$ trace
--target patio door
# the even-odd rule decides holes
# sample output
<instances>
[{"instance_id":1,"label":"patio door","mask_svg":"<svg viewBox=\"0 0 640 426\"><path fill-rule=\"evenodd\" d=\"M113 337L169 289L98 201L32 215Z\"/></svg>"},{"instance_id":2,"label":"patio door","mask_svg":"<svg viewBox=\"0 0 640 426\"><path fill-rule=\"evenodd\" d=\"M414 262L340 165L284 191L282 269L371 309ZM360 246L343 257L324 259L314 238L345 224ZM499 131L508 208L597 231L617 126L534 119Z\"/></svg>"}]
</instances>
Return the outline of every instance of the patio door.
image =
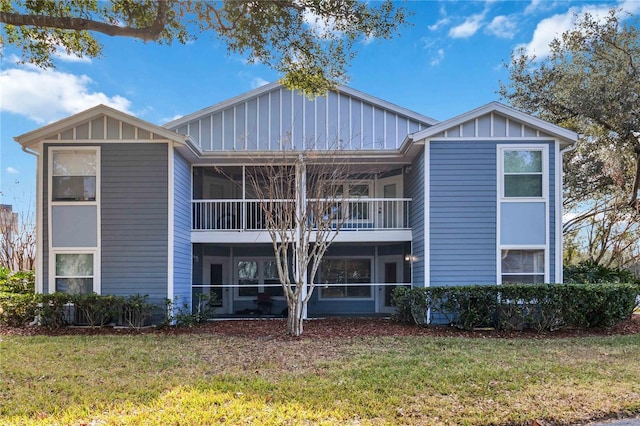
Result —
<instances>
[{"instance_id":1,"label":"patio door","mask_svg":"<svg viewBox=\"0 0 640 426\"><path fill-rule=\"evenodd\" d=\"M391 305L392 299L392 295L393 289L399 286L407 286L410 284L401 284L403 281L403 258L398 254L393 256L382 256L378 257L378 277L377 282L385 285L378 285L376 293L377 304L377 312L382 313L387 313L391 314L395 311L395 307Z\"/></svg>"},{"instance_id":2,"label":"patio door","mask_svg":"<svg viewBox=\"0 0 640 426\"><path fill-rule=\"evenodd\" d=\"M203 264L204 269L203 274L204 284L211 286L203 288L203 294L216 294L215 311L216 314L227 314L231 313L230 309L231 305L230 300L231 294L229 286L231 282L229 275L229 264L227 258L219 257L205 256Z\"/></svg>"},{"instance_id":3,"label":"patio door","mask_svg":"<svg viewBox=\"0 0 640 426\"><path fill-rule=\"evenodd\" d=\"M402 179L402 175L396 175L394 176L378 179L376 183L376 198L381 199L389 199L389 201L381 201L377 202L377 220L376 227L385 229L400 228L404 227L403 220L403 203L391 200L397 198L402 198L403 194Z\"/></svg>"}]
</instances>

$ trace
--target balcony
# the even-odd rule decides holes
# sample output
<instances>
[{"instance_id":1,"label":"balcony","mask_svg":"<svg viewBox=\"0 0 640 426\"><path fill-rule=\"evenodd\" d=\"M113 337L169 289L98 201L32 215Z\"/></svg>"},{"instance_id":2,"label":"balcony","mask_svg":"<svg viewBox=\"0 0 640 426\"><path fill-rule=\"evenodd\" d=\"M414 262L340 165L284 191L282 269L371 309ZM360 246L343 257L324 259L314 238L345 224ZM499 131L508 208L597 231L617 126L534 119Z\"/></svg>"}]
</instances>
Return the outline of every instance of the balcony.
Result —
<instances>
[{"instance_id":1,"label":"balcony","mask_svg":"<svg viewBox=\"0 0 640 426\"><path fill-rule=\"evenodd\" d=\"M373 231L410 230L409 215L409 206L412 199L402 198L352 198L341 200L335 205L333 214L338 218L335 222L340 224L340 231ZM215 199L217 200L192 200L192 231L228 232L251 231L265 231L266 229L260 200ZM286 200L271 202L275 207L279 204L286 205L294 202Z\"/></svg>"}]
</instances>

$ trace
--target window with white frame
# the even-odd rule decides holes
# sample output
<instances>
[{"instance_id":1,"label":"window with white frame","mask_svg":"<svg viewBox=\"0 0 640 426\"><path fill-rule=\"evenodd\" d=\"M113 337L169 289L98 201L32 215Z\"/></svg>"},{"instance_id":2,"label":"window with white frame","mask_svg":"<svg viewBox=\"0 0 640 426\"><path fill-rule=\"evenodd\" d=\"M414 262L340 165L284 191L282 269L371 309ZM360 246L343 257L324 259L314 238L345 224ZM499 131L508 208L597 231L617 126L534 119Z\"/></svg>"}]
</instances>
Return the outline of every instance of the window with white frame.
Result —
<instances>
[{"instance_id":1,"label":"window with white frame","mask_svg":"<svg viewBox=\"0 0 640 426\"><path fill-rule=\"evenodd\" d=\"M238 292L238 297L257 297L258 293L264 293L268 294L272 297L278 297L283 296L283 291L278 274L276 260L256 259L258 260L241 260L237 262Z\"/></svg>"},{"instance_id":2,"label":"window with white frame","mask_svg":"<svg viewBox=\"0 0 640 426\"><path fill-rule=\"evenodd\" d=\"M509 284L514 283L533 284L544 283L545 279L545 250L502 250L501 263L502 284Z\"/></svg>"},{"instance_id":3,"label":"window with white frame","mask_svg":"<svg viewBox=\"0 0 640 426\"><path fill-rule=\"evenodd\" d=\"M372 298L371 281L371 259L359 259L347 258L345 259L323 259L319 269L320 297L329 299L352 298Z\"/></svg>"},{"instance_id":4,"label":"window with white frame","mask_svg":"<svg viewBox=\"0 0 640 426\"><path fill-rule=\"evenodd\" d=\"M52 201L96 201L97 152L97 149L83 149L79 150L55 149L52 152Z\"/></svg>"},{"instance_id":5,"label":"window with white frame","mask_svg":"<svg viewBox=\"0 0 640 426\"><path fill-rule=\"evenodd\" d=\"M503 175L502 196L506 198L539 198L544 196L543 185L544 180L543 153L543 149L505 149L502 150L502 167Z\"/></svg>"},{"instance_id":6,"label":"window with white frame","mask_svg":"<svg viewBox=\"0 0 640 426\"><path fill-rule=\"evenodd\" d=\"M94 292L94 254L90 253L57 253L55 256L55 291L73 294L82 294Z\"/></svg>"}]
</instances>

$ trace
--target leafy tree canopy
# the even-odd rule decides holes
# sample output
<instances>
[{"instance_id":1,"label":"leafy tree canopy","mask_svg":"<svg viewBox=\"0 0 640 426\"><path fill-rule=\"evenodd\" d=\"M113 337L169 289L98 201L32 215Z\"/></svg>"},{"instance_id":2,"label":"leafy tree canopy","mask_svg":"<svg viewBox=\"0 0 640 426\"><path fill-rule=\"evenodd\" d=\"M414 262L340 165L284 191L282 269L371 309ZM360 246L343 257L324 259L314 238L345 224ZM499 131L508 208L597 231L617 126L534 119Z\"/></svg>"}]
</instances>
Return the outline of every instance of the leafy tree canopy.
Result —
<instances>
[{"instance_id":1,"label":"leafy tree canopy","mask_svg":"<svg viewBox=\"0 0 640 426\"><path fill-rule=\"evenodd\" d=\"M0 0L0 23L4 24L0 33L0 43L14 45L22 50L22 60L45 68L53 66L52 55L61 47L70 55L94 57L101 56L102 48L94 33L116 36L134 37L141 40L169 44L175 41L185 43L206 32L212 33L227 45L228 54L246 54L249 62L260 62L283 74L282 83L289 88L302 90L310 96L322 94L339 83L346 81L346 67L355 54L355 44L366 38L385 39L392 37L400 27L406 23L406 11L396 6L389 0L380 3L349 0L199 1L161 0Z\"/></svg>"},{"instance_id":2,"label":"leafy tree canopy","mask_svg":"<svg viewBox=\"0 0 640 426\"><path fill-rule=\"evenodd\" d=\"M587 13L577 20L574 28L552 41L550 56L541 60L520 50L513 53L509 67L511 80L500 87L500 95L514 106L549 121L574 130L583 135L573 152L566 156L567 169L565 186L569 203L577 204L593 198L604 197L621 200L616 195L624 193L625 203L637 213L640 209L638 198L640 175L640 33L637 16L624 15L620 10L612 9L603 21Z\"/></svg>"}]
</instances>

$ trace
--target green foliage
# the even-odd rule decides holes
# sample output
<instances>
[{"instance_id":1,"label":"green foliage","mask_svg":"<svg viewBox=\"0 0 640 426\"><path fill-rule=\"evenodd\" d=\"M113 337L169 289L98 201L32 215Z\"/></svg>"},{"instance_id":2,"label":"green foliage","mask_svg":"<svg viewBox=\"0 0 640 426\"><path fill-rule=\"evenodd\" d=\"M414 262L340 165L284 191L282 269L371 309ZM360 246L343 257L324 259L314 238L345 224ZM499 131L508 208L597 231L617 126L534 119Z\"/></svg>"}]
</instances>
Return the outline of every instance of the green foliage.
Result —
<instances>
[{"instance_id":1,"label":"green foliage","mask_svg":"<svg viewBox=\"0 0 640 426\"><path fill-rule=\"evenodd\" d=\"M90 293L86 294L80 294L70 295L68 299L73 305L74 316L73 323L77 325L86 325L94 327L108 324L118 317L120 313L124 298L118 296L106 295L99 295L95 293Z\"/></svg>"},{"instance_id":2,"label":"green foliage","mask_svg":"<svg viewBox=\"0 0 640 426\"><path fill-rule=\"evenodd\" d=\"M425 316L416 318L415 313L427 313L430 309L432 316L444 318L449 323L466 330L484 327L494 327L505 330L520 330L528 328L538 331L553 331L563 326L581 328L610 327L630 317L635 307L640 290L639 285L620 283L604 284L523 284L415 288L411 289L401 288L394 289L393 300L397 310L395 317L398 321L411 322L421 325L427 321Z\"/></svg>"},{"instance_id":3,"label":"green foliage","mask_svg":"<svg viewBox=\"0 0 640 426\"><path fill-rule=\"evenodd\" d=\"M24 271L11 274L7 268L0 267L0 292L23 294L33 294L35 290L35 275L33 271Z\"/></svg>"},{"instance_id":4,"label":"green foliage","mask_svg":"<svg viewBox=\"0 0 640 426\"><path fill-rule=\"evenodd\" d=\"M127 297L122 301L121 312L119 323L122 325L134 328L141 328L150 324L150 320L154 310L154 305L148 302L148 296L138 294Z\"/></svg>"},{"instance_id":5,"label":"green foliage","mask_svg":"<svg viewBox=\"0 0 640 426\"><path fill-rule=\"evenodd\" d=\"M20 48L24 60L43 67L53 67L52 57L61 46L69 55L95 57L102 55L102 46L93 34L97 32L113 36L122 36L169 44L176 40L183 44L193 40L201 33L209 32L225 44L229 54L245 55L250 63L259 62L283 74L283 84L289 88L301 90L311 96L325 93L329 89L346 80L346 66L355 54L355 45L366 38L385 39L392 37L400 27L406 24L406 11L391 1L369 2L346 0L331 2L310 0L296 1L254 1L244 0L216 2L165 0L146 0L142 1L118 0L103 2L92 0L60 0L52 1L0 0L0 21L4 34L0 41Z\"/></svg>"},{"instance_id":6,"label":"green foliage","mask_svg":"<svg viewBox=\"0 0 640 426\"><path fill-rule=\"evenodd\" d=\"M26 325L33 321L36 316L37 308L37 296L33 294L0 293L0 324L7 325L11 327L21 327Z\"/></svg>"},{"instance_id":7,"label":"green foliage","mask_svg":"<svg viewBox=\"0 0 640 426\"><path fill-rule=\"evenodd\" d=\"M58 292L55 293L38 295L38 304L37 315L40 325L53 329L59 328L72 322L67 313L67 306L69 302L69 294Z\"/></svg>"},{"instance_id":8,"label":"green foliage","mask_svg":"<svg viewBox=\"0 0 640 426\"><path fill-rule=\"evenodd\" d=\"M187 302L176 296L173 301L166 300L167 312L166 325L171 325L192 327L209 319L214 314L216 298L216 293L207 294L202 293L195 295L192 309Z\"/></svg>"},{"instance_id":9,"label":"green foliage","mask_svg":"<svg viewBox=\"0 0 640 426\"><path fill-rule=\"evenodd\" d=\"M584 261L574 265L564 265L564 282L569 283L631 283L638 282L630 271L622 269L606 267L593 261Z\"/></svg>"}]
</instances>

